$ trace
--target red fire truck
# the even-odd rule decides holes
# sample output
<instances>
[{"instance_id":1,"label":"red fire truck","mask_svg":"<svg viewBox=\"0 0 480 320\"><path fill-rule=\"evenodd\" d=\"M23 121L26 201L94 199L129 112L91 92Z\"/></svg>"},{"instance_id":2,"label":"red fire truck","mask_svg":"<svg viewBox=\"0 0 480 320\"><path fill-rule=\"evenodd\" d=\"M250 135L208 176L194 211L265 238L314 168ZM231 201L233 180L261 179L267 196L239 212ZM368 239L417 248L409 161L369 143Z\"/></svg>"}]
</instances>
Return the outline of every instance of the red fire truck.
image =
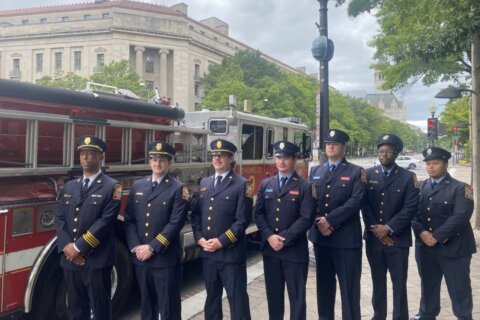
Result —
<instances>
[{"instance_id":1,"label":"red fire truck","mask_svg":"<svg viewBox=\"0 0 480 320\"><path fill-rule=\"evenodd\" d=\"M237 170L257 187L260 180L274 173L272 143L279 139L288 139L301 145L304 158L299 163L298 170L306 176L310 143L305 125L282 120L276 120L235 111L204 111L185 115L183 110L159 103L150 103L120 95L94 92L81 92L0 79L0 318L12 318L18 314L27 313L34 319L63 319L66 315L66 289L58 262L54 227L57 195L65 182L81 174L78 157L74 150L75 139L86 134L94 134L105 140L109 148L101 168L124 186L122 208L115 225L118 243L116 261L112 274L112 301L115 312L119 312L123 303L128 297L132 283L132 270L123 232L123 210L129 189L133 181L151 173L145 151L149 141L160 138L176 146L177 152L172 169L174 175L189 186L193 195L200 178L213 173L207 151L209 140L221 135L242 147L237 157ZM199 256L188 222L182 232L185 262ZM257 232L253 224L247 233Z\"/></svg>"}]
</instances>

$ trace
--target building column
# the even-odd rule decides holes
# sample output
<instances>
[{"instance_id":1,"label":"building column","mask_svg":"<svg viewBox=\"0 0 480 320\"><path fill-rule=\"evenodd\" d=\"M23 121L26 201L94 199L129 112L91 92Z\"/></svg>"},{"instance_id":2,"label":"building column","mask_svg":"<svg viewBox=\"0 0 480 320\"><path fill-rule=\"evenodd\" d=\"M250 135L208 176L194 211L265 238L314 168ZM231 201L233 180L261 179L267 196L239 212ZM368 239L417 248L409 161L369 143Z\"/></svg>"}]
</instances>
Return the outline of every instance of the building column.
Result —
<instances>
[{"instance_id":1,"label":"building column","mask_svg":"<svg viewBox=\"0 0 480 320\"><path fill-rule=\"evenodd\" d=\"M160 94L161 97L167 97L168 93L167 92L167 56L169 52L169 50L165 49L159 49L160 59L160 82L159 86Z\"/></svg>"},{"instance_id":2,"label":"building column","mask_svg":"<svg viewBox=\"0 0 480 320\"><path fill-rule=\"evenodd\" d=\"M135 48L134 48L136 56L135 55L136 62L135 67L136 65L136 71L139 76L143 79L143 72L144 66L143 68L144 62L143 54L145 50L145 48L140 46L135 46Z\"/></svg>"}]
</instances>

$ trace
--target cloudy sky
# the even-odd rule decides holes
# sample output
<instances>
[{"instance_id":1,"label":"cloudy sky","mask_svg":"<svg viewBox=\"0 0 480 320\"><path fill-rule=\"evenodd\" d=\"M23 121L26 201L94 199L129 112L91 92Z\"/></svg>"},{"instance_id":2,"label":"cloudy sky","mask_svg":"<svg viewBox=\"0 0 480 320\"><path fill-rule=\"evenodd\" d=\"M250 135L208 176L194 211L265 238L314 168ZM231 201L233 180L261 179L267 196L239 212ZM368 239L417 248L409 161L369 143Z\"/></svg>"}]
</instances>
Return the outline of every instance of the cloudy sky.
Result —
<instances>
[{"instance_id":1,"label":"cloudy sky","mask_svg":"<svg viewBox=\"0 0 480 320\"><path fill-rule=\"evenodd\" d=\"M313 0L156 0L143 1L170 6L181 1L189 5L189 17L199 20L214 16L228 23L231 37L244 43L294 67L305 66L308 73L318 73L318 63L312 56L310 51L312 42L319 34L315 24L318 20L319 1ZM335 54L330 63L330 85L341 91L360 91L373 92L373 71L369 67L372 62L374 49L368 46L368 42L376 34L378 27L373 16L366 14L354 19L347 16L345 7L335 8L334 1L330 0L328 4L329 34L335 45ZM417 84L397 94L397 97L406 103L408 110L407 117L409 121L426 127L426 119L429 115L428 107L435 102L441 112L446 101L434 99L434 95L446 84L427 87ZM80 2L91 2L94 0L0 0L0 9L6 9Z\"/></svg>"}]
</instances>

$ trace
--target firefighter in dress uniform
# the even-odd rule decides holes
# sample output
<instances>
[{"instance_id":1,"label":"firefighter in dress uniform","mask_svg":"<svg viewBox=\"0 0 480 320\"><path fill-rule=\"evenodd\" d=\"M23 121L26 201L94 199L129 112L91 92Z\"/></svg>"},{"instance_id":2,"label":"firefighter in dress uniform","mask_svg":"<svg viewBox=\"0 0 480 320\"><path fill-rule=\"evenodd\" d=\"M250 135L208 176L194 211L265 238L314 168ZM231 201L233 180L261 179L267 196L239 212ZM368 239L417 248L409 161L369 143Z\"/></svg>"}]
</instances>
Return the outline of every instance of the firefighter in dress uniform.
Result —
<instances>
[{"instance_id":1,"label":"firefighter in dress uniform","mask_svg":"<svg viewBox=\"0 0 480 320\"><path fill-rule=\"evenodd\" d=\"M261 248L263 257L265 281L269 316L271 320L284 319L284 292L286 283L290 304L290 319L295 320L306 319L306 287L309 257L308 250L308 242L306 234L313 222L315 214L315 190L310 183L296 173L294 168L299 150L298 146L287 141L280 141L274 144L275 162L278 173L271 177L263 180L260 184L255 207L256 221L262 239Z\"/></svg>"},{"instance_id":2,"label":"firefighter in dress uniform","mask_svg":"<svg viewBox=\"0 0 480 320\"><path fill-rule=\"evenodd\" d=\"M246 244L245 231L251 220L253 204L253 192L251 183L233 171L235 165L234 155L237 150L235 145L225 140L218 139L211 142L212 164L215 170L215 174L200 181L198 197L192 212L192 225L195 241L201 250L203 273L207 295L204 311L206 320L215 320L223 318L222 305L222 298L223 288L225 288L230 307L231 320L250 319L249 299L247 292L246 253Z\"/></svg>"},{"instance_id":3,"label":"firefighter in dress uniform","mask_svg":"<svg viewBox=\"0 0 480 320\"><path fill-rule=\"evenodd\" d=\"M310 173L310 181L315 183L317 191L317 209L315 222L309 233L309 240L313 242L316 264L317 304L319 319L324 320L333 320L336 290L336 277L338 278L342 303L342 320L360 320L360 284L362 257L362 235L360 219L360 210L364 195L366 178L364 169L345 160L345 145L349 139L349 135L340 130L332 129L325 137L325 150L328 160L325 164L313 167Z\"/></svg>"},{"instance_id":4,"label":"firefighter in dress uniform","mask_svg":"<svg viewBox=\"0 0 480 320\"><path fill-rule=\"evenodd\" d=\"M453 313L457 319L466 320L472 320L472 292L470 276L470 266L472 254L476 252L475 240L470 220L474 209L473 192L470 186L451 177L447 171L448 167L448 160L452 155L442 148L432 147L424 150L423 155L429 177L420 183L420 201L418 213L413 218L412 225L415 235L416 258L418 270L421 280L421 296L419 313L411 319L428 320L435 319L440 311L440 293L442 278L444 277L452 304Z\"/></svg>"},{"instance_id":5,"label":"firefighter in dress uniform","mask_svg":"<svg viewBox=\"0 0 480 320\"><path fill-rule=\"evenodd\" d=\"M111 307L110 303L111 285L111 272L115 258L115 245L114 224L119 211L122 192L122 186L115 180L102 173L100 167L107 147L104 141L94 136L83 136L78 140L77 148L83 173L82 177L66 183L61 194L56 215L57 246L61 257L60 262L66 282L67 290L69 320L82 320L89 319L106 320L111 319Z\"/></svg>"},{"instance_id":6,"label":"firefighter in dress uniform","mask_svg":"<svg viewBox=\"0 0 480 320\"><path fill-rule=\"evenodd\" d=\"M149 163L152 171L151 175L135 182L130 191L125 211L125 224L128 247L132 254L131 258L134 265L135 271L141 294L141 320L153 320L160 319L164 320L181 319L181 305L182 249L180 241L180 232L185 223L188 207L189 196L187 187L177 180L169 171L176 150L168 143L161 141L153 141L148 146Z\"/></svg>"},{"instance_id":7,"label":"firefighter in dress uniform","mask_svg":"<svg viewBox=\"0 0 480 320\"><path fill-rule=\"evenodd\" d=\"M390 274L393 286L393 320L408 320L407 283L409 249L412 244L411 229L411 221L418 209L419 187L415 173L400 167L395 163L395 159L403 149L403 143L399 137L393 134L384 134L379 137L377 146L380 165L366 170L367 183L362 210L365 228L364 233L367 257L370 265L373 288L372 304L374 311L373 320L387 320L387 269Z\"/></svg>"}]
</instances>

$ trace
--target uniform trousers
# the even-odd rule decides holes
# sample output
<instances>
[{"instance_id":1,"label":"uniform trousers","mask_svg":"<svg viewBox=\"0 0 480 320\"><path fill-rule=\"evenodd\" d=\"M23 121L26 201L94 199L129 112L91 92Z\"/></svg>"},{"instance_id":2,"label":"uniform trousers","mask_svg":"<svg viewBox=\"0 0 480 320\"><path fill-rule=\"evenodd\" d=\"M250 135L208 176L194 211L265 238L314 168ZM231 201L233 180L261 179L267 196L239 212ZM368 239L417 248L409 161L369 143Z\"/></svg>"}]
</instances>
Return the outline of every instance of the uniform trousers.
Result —
<instances>
[{"instance_id":1,"label":"uniform trousers","mask_svg":"<svg viewBox=\"0 0 480 320\"><path fill-rule=\"evenodd\" d=\"M393 309L392 320L409 320L408 312L407 289L408 263L409 247L389 247L381 244L376 240L366 242L366 253L370 266L373 285L373 290L372 303L374 311L374 316L371 320L386 320L387 316L387 270L389 271L392 283L393 295Z\"/></svg>"},{"instance_id":2,"label":"uniform trousers","mask_svg":"<svg viewBox=\"0 0 480 320\"><path fill-rule=\"evenodd\" d=\"M447 258L438 256L435 249L416 246L416 258L419 274L421 278L421 290L420 313L421 319L434 319L440 313L440 293L442 277L445 277L445 280L452 305L453 312L457 319L462 320L471 320L473 307L472 302L472 292L470 276L470 269L471 255L463 257L453 258Z\"/></svg>"},{"instance_id":3,"label":"uniform trousers","mask_svg":"<svg viewBox=\"0 0 480 320\"><path fill-rule=\"evenodd\" d=\"M212 320L218 320L223 319L222 304L222 300L223 288L225 288L230 307L231 320L251 320L249 302L247 291L247 281L246 266L245 262L236 263L222 262L208 258L202 258L203 275L205 283L207 295L204 309L205 315L205 319Z\"/></svg>"},{"instance_id":4,"label":"uniform trousers","mask_svg":"<svg viewBox=\"0 0 480 320\"><path fill-rule=\"evenodd\" d=\"M317 308L320 320L335 320L334 313L336 290L336 277L337 275L340 288L342 305L342 320L360 320L360 280L361 274L362 252L361 247L357 248L335 248L318 245L314 245L314 249L316 261Z\"/></svg>"},{"instance_id":5,"label":"uniform trousers","mask_svg":"<svg viewBox=\"0 0 480 320\"><path fill-rule=\"evenodd\" d=\"M107 268L74 270L63 269L64 277L67 285L68 315L70 320L83 320L87 319L104 320L108 320L112 318L111 313L111 306L110 302L111 296L111 273L112 267L105 267Z\"/></svg>"},{"instance_id":6,"label":"uniform trousers","mask_svg":"<svg viewBox=\"0 0 480 320\"><path fill-rule=\"evenodd\" d=\"M180 265L171 267L157 268L144 266L135 264L135 271L141 294L141 319L144 320L181 320L181 288L182 268Z\"/></svg>"},{"instance_id":7,"label":"uniform trousers","mask_svg":"<svg viewBox=\"0 0 480 320\"><path fill-rule=\"evenodd\" d=\"M295 263L267 256L263 256L264 269L264 273L269 315L269 320L280 320L284 318L284 302L285 298L284 293L286 283L290 305L290 320L302 320L306 319L306 285L308 273L308 261L301 263Z\"/></svg>"}]
</instances>

